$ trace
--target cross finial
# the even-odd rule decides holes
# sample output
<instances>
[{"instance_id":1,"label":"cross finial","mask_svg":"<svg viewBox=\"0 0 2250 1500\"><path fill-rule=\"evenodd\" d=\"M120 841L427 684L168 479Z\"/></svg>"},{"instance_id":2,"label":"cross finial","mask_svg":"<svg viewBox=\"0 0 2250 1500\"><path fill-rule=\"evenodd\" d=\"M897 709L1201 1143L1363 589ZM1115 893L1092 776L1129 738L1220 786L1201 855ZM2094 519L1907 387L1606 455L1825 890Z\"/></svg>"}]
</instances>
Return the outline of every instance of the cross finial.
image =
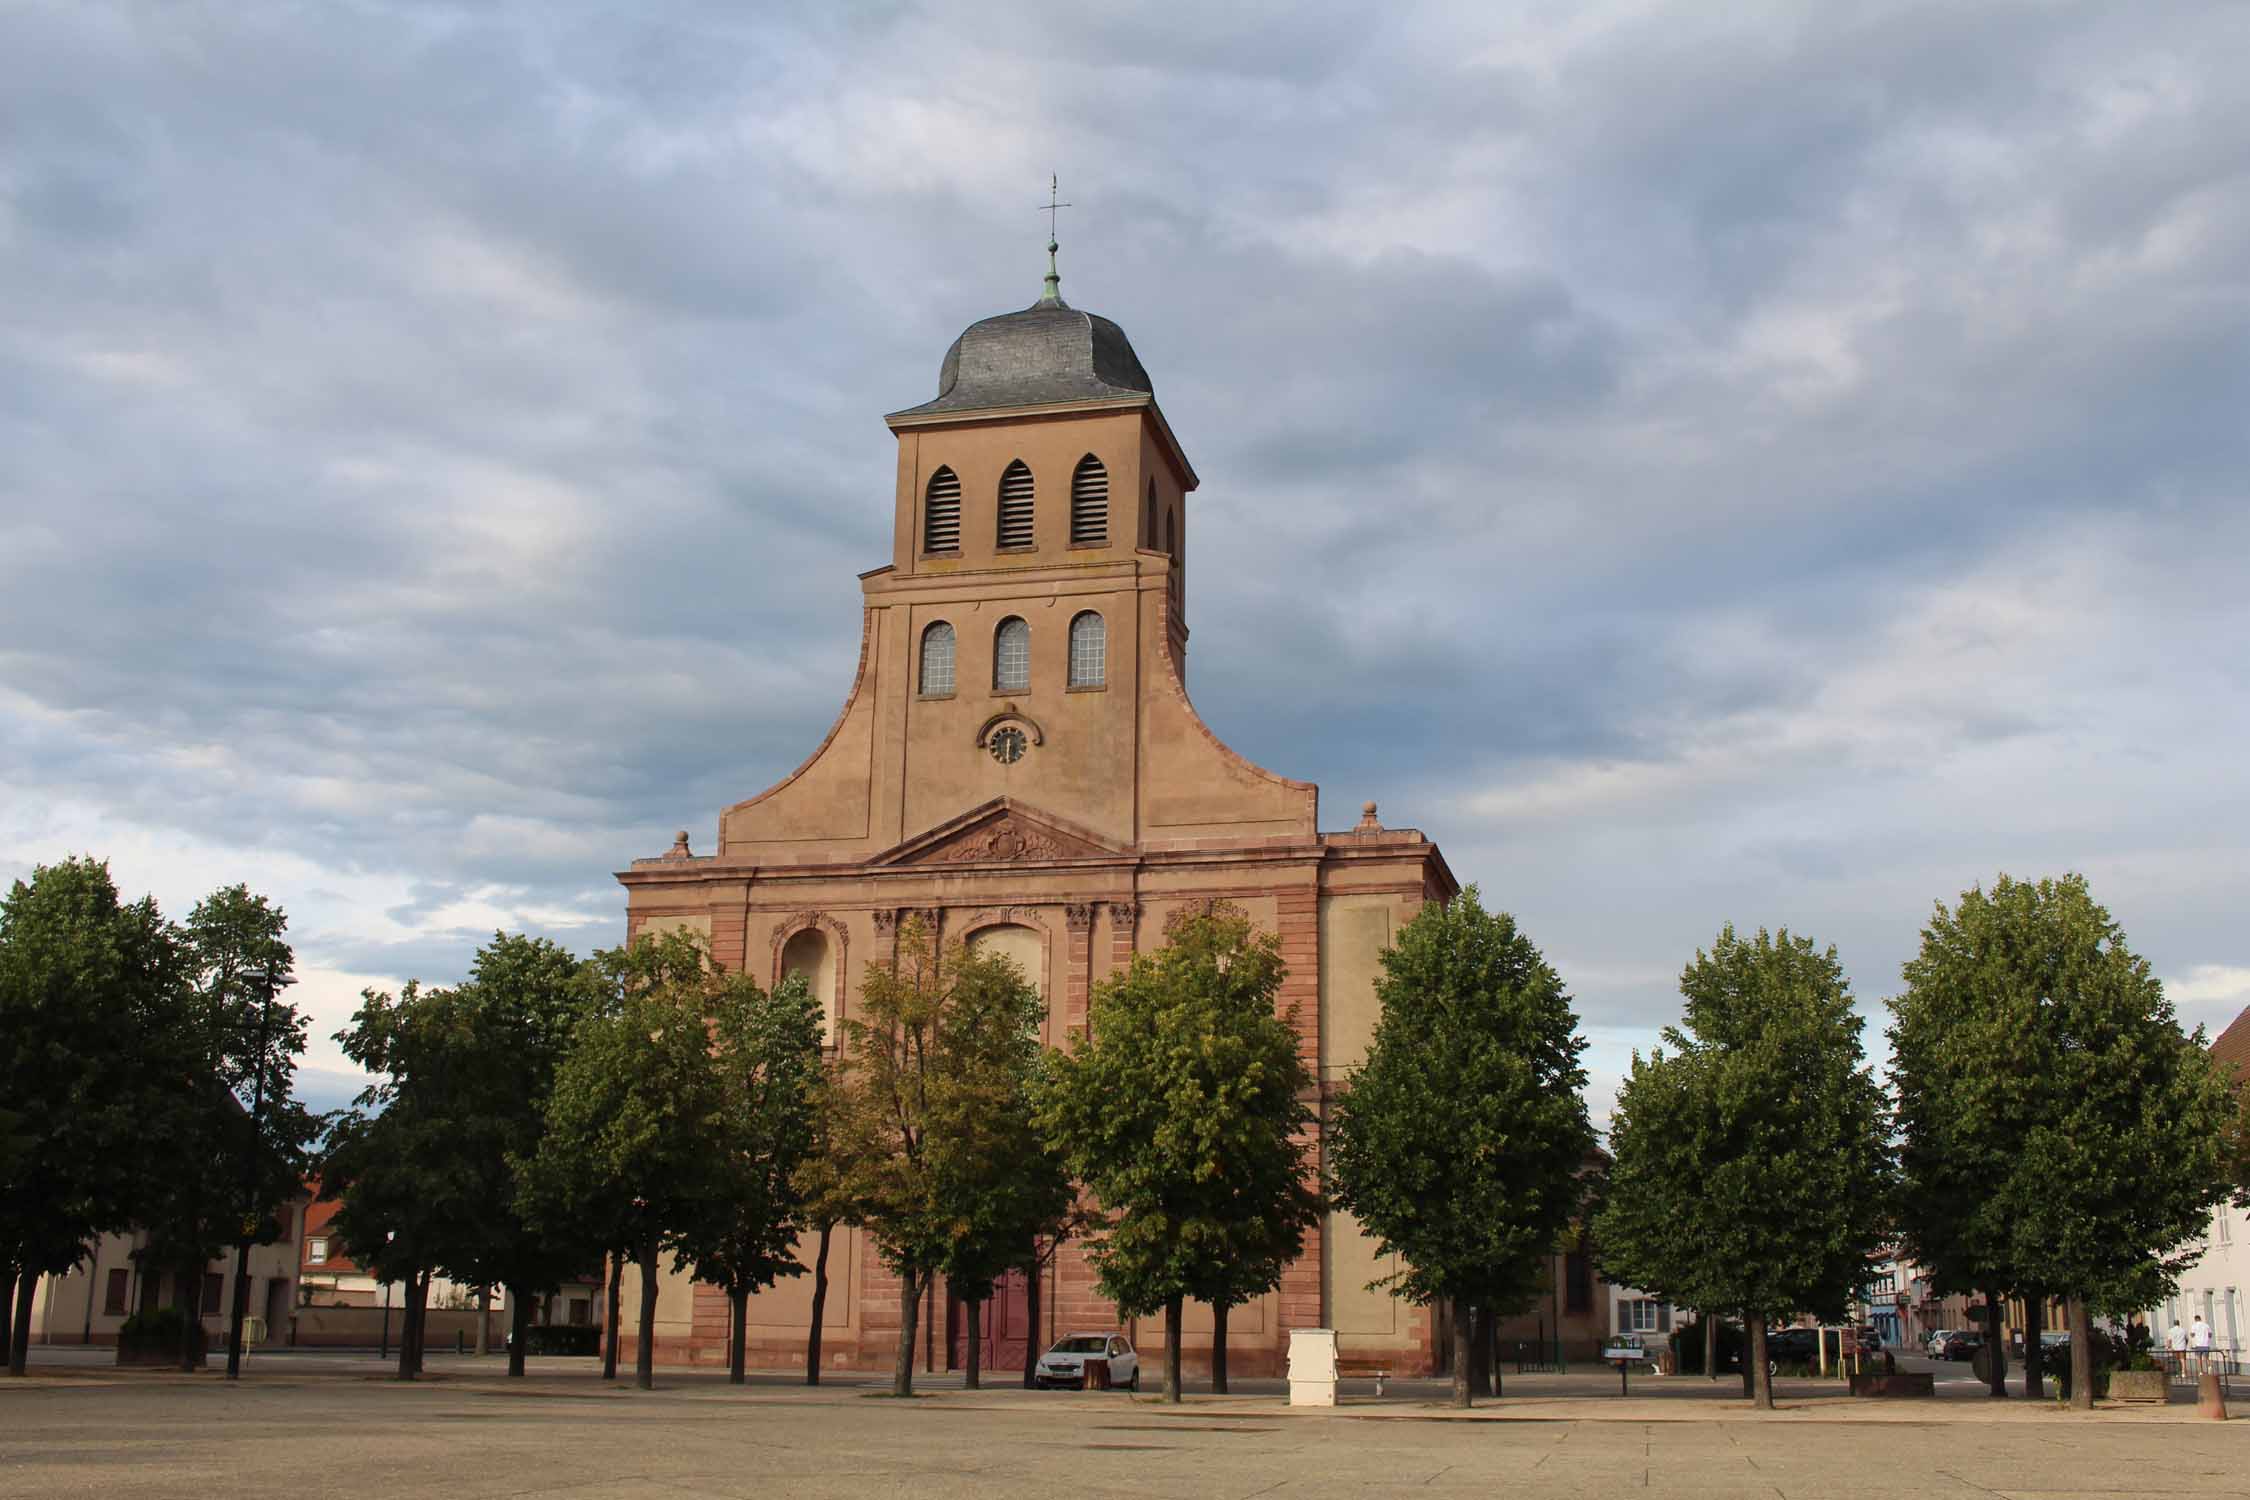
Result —
<instances>
[{"instance_id":1,"label":"cross finial","mask_svg":"<svg viewBox=\"0 0 2250 1500\"><path fill-rule=\"evenodd\" d=\"M1051 175L1049 203L1040 207L1050 215L1050 237L1047 247L1050 259L1049 270L1045 279L1044 291L1040 301L1042 305L1063 306L1059 290L1060 278L1056 262L1056 254L1059 248L1057 240L1057 213L1060 208L1074 206L1059 199L1059 178Z\"/></svg>"}]
</instances>

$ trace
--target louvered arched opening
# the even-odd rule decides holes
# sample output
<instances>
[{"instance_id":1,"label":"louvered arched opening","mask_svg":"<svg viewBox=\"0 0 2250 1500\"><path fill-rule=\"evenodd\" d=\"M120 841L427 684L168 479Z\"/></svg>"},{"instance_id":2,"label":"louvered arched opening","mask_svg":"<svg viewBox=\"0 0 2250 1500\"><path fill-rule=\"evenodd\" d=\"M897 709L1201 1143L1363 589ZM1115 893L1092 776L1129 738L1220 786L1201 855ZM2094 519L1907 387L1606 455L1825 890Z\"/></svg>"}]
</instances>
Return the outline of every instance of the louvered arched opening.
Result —
<instances>
[{"instance_id":1,"label":"louvered arched opening","mask_svg":"<svg viewBox=\"0 0 2250 1500\"><path fill-rule=\"evenodd\" d=\"M1150 480L1148 487L1144 517L1144 537L1142 545L1152 548L1156 547L1158 542L1157 499L1154 481Z\"/></svg>"},{"instance_id":2,"label":"louvered arched opening","mask_svg":"<svg viewBox=\"0 0 2250 1500\"><path fill-rule=\"evenodd\" d=\"M930 553L959 551L961 526L961 492L959 479L949 467L940 467L930 478L926 492L923 532L923 551Z\"/></svg>"},{"instance_id":3,"label":"louvered arched opening","mask_svg":"<svg viewBox=\"0 0 2250 1500\"><path fill-rule=\"evenodd\" d=\"M1070 539L1072 545L1101 545L1107 542L1109 486L1106 468L1093 454L1087 454L1078 464L1072 477Z\"/></svg>"},{"instance_id":4,"label":"louvered arched opening","mask_svg":"<svg viewBox=\"0 0 2250 1500\"><path fill-rule=\"evenodd\" d=\"M996 542L1000 549L1029 548L1034 544L1034 486L1031 472L1023 461L1017 460L1009 465L1000 482Z\"/></svg>"}]
</instances>

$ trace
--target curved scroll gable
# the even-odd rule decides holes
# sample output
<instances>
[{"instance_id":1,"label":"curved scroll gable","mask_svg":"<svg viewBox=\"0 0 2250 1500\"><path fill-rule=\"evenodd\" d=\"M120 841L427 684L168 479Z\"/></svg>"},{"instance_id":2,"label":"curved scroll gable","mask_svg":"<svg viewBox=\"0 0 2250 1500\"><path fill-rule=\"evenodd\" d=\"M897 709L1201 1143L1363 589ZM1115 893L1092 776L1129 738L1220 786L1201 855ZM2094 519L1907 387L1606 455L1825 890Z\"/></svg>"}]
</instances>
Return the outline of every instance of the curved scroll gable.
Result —
<instances>
[{"instance_id":1,"label":"curved scroll gable","mask_svg":"<svg viewBox=\"0 0 2250 1500\"><path fill-rule=\"evenodd\" d=\"M815 827L795 827L782 795L803 782L825 758L857 717L869 720L858 733L872 734L872 704L864 701L874 651L875 609L863 607L860 653L852 684L840 713L816 749L788 775L760 793L721 810L718 854L727 855L730 844L755 843L767 838L848 842L866 837L866 780L863 769L843 770L827 778L850 799L856 794L857 808L843 807L810 815ZM774 826L748 829L740 827L755 814L758 822ZM830 818L842 818L835 826L821 826ZM855 809L857 826L850 826ZM800 807L798 818L807 816Z\"/></svg>"},{"instance_id":2,"label":"curved scroll gable","mask_svg":"<svg viewBox=\"0 0 2250 1500\"><path fill-rule=\"evenodd\" d=\"M1218 780L1238 782L1238 788L1214 787L1201 796L1151 792L1145 833L1158 839L1166 836L1169 826L1284 824L1307 837L1317 837L1318 787L1313 783L1284 777L1247 759L1222 741L1195 710L1179 670L1179 662L1167 642L1156 652L1159 662L1151 708L1170 708L1183 720L1187 731L1184 741L1191 751L1187 764L1157 768L1165 783L1193 787L1203 779L1195 775L1194 751L1200 749L1216 757ZM1238 791L1256 797L1255 806L1223 805Z\"/></svg>"}]
</instances>

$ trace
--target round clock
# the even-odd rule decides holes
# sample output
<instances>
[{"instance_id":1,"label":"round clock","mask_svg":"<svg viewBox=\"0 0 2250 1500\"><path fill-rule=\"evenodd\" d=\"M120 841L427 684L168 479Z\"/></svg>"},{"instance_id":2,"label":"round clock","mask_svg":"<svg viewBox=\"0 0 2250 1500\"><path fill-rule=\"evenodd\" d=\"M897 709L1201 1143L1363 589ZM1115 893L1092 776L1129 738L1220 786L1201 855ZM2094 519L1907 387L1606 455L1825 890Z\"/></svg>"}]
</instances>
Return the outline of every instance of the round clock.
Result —
<instances>
[{"instance_id":1,"label":"round clock","mask_svg":"<svg viewBox=\"0 0 2250 1500\"><path fill-rule=\"evenodd\" d=\"M1028 747L1028 738L1020 728L1009 726L992 733L988 743L990 752L995 759L1005 765L1013 764L1022 758Z\"/></svg>"}]
</instances>

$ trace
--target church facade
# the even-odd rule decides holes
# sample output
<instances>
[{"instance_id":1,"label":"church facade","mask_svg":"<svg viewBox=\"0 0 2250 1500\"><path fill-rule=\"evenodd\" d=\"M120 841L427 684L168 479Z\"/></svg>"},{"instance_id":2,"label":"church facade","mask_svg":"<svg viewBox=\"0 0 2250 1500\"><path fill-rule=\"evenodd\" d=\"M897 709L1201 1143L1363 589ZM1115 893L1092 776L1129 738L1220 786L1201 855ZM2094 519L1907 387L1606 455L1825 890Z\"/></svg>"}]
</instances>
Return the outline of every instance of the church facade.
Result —
<instances>
[{"instance_id":1,"label":"church facade","mask_svg":"<svg viewBox=\"0 0 2250 1500\"><path fill-rule=\"evenodd\" d=\"M1017 959L1047 1001L1046 1042L1061 1047L1084 1024L1090 987L1160 944L1168 917L1223 898L1278 937L1290 973L1283 993L1325 1097L1363 1053L1375 1023L1377 954L1424 901L1449 899L1457 887L1436 846L1417 831L1383 827L1373 803L1343 832L1320 832L1318 787L1256 766L1224 745L1198 715L1188 695L1189 498L1199 483L1123 330L1064 303L1053 272L1037 304L972 324L944 355L936 398L885 418L898 444L892 558L862 577L861 650L843 709L819 747L782 781L721 811L713 849L697 854L683 832L668 853L623 870L629 936L676 927L702 934L718 962L771 984L794 972L810 977L833 1022L852 1015L866 965L891 958L901 921L915 913L944 940L993 946ZM1230 1315L1230 1368L1247 1375L1281 1370L1291 1326L1336 1326L1351 1349L1391 1354L1402 1370L1428 1367L1438 1335L1424 1312L1364 1287L1384 1270L1352 1220L1334 1215L1309 1241L1277 1291ZM1025 1342L1122 1326L1150 1351L1162 1349L1162 1318L1121 1324L1077 1247L1066 1246L1040 1290L1040 1328L1027 1326L1025 1287L1005 1285L973 1329L940 1284L924 1304L920 1362L937 1370L960 1364L977 1337L986 1369L1019 1369ZM898 1287L863 1236L838 1230L831 1252L822 1359L842 1368L889 1368L899 1332ZM658 1357L675 1362L723 1361L728 1307L719 1292L668 1276L658 1298ZM752 1363L787 1368L804 1360L811 1278L801 1276L750 1301ZM1182 1355L1192 1367L1209 1360L1210 1310L1191 1306Z\"/></svg>"}]
</instances>

